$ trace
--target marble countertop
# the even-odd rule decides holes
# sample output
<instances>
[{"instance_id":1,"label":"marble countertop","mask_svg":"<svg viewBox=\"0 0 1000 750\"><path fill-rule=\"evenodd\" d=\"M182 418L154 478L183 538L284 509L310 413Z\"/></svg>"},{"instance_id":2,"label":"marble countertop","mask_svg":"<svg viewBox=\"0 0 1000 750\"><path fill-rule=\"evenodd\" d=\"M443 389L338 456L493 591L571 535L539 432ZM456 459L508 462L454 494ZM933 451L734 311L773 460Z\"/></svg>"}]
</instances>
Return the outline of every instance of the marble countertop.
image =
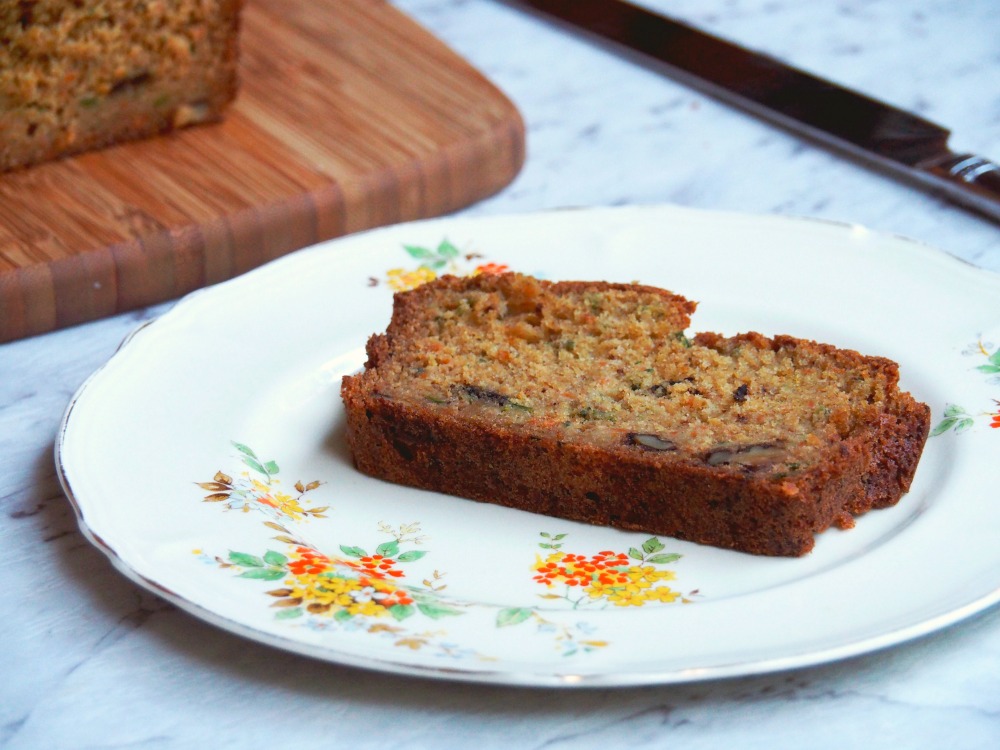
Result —
<instances>
[{"instance_id":1,"label":"marble countertop","mask_svg":"<svg viewBox=\"0 0 1000 750\"><path fill-rule=\"evenodd\" d=\"M788 672L674 686L619 689L539 690L421 681L325 664L249 642L195 619L123 578L81 534L57 480L52 458L53 438L71 395L137 325L168 310L168 304L0 346L0 548L8 575L0 616L0 748L368 747L681 748L1000 747L1000 611L995 607L948 629L895 648L828 665ZM396 0L398 5L472 62L519 106L528 127L528 157L522 172L505 191L462 212L467 215L503 214L565 206L670 203L701 208L816 217L912 237L985 269L1000 271L1000 226L748 117L644 68L494 0ZM1000 28L993 0L840 0L835 3L804 3L787 0L661 0L645 4L951 127L954 147L1000 159Z\"/></svg>"}]
</instances>

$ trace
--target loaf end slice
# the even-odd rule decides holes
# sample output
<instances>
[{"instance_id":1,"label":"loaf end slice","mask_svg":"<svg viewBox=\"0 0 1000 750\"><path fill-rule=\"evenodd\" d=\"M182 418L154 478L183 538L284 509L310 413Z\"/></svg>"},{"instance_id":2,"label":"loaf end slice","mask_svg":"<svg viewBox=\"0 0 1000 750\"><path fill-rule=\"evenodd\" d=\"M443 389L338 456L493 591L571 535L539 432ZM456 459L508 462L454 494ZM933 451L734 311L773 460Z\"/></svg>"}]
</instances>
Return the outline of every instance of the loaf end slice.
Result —
<instances>
[{"instance_id":1,"label":"loaf end slice","mask_svg":"<svg viewBox=\"0 0 1000 750\"><path fill-rule=\"evenodd\" d=\"M0 171L24 167L61 157L221 119L237 92L238 37L242 0L180 0L176 2L142 2L138 0L35 0L0 4Z\"/></svg>"}]
</instances>

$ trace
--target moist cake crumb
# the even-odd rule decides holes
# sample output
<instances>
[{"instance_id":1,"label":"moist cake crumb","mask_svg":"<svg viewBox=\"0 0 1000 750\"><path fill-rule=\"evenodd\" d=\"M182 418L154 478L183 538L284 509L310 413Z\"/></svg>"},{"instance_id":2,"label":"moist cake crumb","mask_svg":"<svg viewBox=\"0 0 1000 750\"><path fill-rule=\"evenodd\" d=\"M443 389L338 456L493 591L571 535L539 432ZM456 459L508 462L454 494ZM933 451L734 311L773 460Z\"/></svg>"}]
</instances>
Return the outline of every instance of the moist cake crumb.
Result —
<instances>
[{"instance_id":1,"label":"moist cake crumb","mask_svg":"<svg viewBox=\"0 0 1000 750\"><path fill-rule=\"evenodd\" d=\"M343 380L349 443L359 470L390 481L569 519L653 533L757 554L802 555L813 547L815 534L833 525L849 529L856 514L895 504L909 487L928 431L929 409L898 389L898 366L892 361L789 336L686 334L696 304L674 293L646 286L600 282L549 282L518 274L464 278L445 277L396 296L388 332L370 338L365 371Z\"/></svg>"}]
</instances>

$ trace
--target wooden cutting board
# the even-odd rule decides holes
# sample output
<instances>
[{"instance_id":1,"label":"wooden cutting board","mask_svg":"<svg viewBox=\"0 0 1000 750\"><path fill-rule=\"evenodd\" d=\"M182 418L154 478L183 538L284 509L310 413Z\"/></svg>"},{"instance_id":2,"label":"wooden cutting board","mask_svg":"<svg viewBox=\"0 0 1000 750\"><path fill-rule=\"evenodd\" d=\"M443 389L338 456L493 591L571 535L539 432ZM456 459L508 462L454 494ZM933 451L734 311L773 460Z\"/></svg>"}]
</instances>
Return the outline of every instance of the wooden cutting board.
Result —
<instances>
[{"instance_id":1,"label":"wooden cutting board","mask_svg":"<svg viewBox=\"0 0 1000 750\"><path fill-rule=\"evenodd\" d=\"M377 226L448 213L497 192L515 177L524 159L524 126L514 105L470 65L416 23L383 0L248 0L241 27L241 92L224 121L0 176L0 342L37 334L170 299L239 274L286 253L318 241Z\"/></svg>"}]
</instances>

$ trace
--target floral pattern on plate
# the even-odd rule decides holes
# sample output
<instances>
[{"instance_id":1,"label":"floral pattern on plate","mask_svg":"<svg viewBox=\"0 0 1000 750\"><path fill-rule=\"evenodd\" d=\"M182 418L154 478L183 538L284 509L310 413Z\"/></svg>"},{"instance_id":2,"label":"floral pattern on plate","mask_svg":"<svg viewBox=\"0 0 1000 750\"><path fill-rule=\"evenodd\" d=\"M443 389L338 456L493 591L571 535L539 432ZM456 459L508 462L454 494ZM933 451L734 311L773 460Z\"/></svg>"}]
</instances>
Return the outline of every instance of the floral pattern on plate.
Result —
<instances>
[{"instance_id":1,"label":"floral pattern on plate","mask_svg":"<svg viewBox=\"0 0 1000 750\"><path fill-rule=\"evenodd\" d=\"M993 406L991 411L971 412L958 404L950 403L946 405L942 419L931 432L932 437L950 431L961 434L973 426L978 418L985 417L989 420L989 426L993 428L1000 428L1000 399L993 399ZM990 353L990 349L995 347L992 343L979 340L966 348L963 354L987 358L985 363L977 365L974 369L988 376L991 383L1000 383L1000 345Z\"/></svg>"},{"instance_id":2,"label":"floral pattern on plate","mask_svg":"<svg viewBox=\"0 0 1000 750\"><path fill-rule=\"evenodd\" d=\"M293 483L297 496L282 490L278 461L261 459L253 449L243 443L233 442L246 469L235 478L219 469L209 482L195 482L199 488L209 491L202 501L219 504L225 511L258 512L267 518L262 525L279 533L271 539L283 543L283 550L268 548L262 552L234 551L210 556L199 548L193 552L206 562L236 573L238 578L281 585L261 592L270 598L276 620L305 622L309 628L321 630L341 626L396 640L396 644L415 650L429 648L451 657L490 659L474 649L461 648L440 625L428 630L406 627L416 621L428 626L485 605L446 596L445 572L425 569L420 576L408 576L413 564L428 556L428 551L414 548L427 542L419 521L395 526L380 522L377 530L390 538L372 548L340 543L338 553L327 553L305 539L294 523L306 519L325 519L329 506L303 506L303 496L323 485L319 480ZM550 607L557 602L571 608L641 607L650 604L691 603L697 591L684 596L663 582L676 580L676 572L665 567L679 561L682 555L665 551L665 545L655 536L623 553L608 549L588 556L562 550L567 535L541 532L540 553L530 567L534 581L547 589L540 596ZM536 633L551 637L564 657L606 648L610 642L593 637L598 628L586 622L556 623L537 607L505 606L498 609L494 625L499 628L534 623Z\"/></svg>"},{"instance_id":3,"label":"floral pattern on plate","mask_svg":"<svg viewBox=\"0 0 1000 750\"><path fill-rule=\"evenodd\" d=\"M415 268L396 267L388 270L384 282L395 292L411 290L444 274L461 275L498 274L510 270L506 264L491 262L475 262L484 260L485 255L475 252L463 252L446 238L440 241L435 248L414 244L407 244L403 246L408 255L419 263ZM369 286L378 286L382 281L373 275L369 280Z\"/></svg>"}]
</instances>

